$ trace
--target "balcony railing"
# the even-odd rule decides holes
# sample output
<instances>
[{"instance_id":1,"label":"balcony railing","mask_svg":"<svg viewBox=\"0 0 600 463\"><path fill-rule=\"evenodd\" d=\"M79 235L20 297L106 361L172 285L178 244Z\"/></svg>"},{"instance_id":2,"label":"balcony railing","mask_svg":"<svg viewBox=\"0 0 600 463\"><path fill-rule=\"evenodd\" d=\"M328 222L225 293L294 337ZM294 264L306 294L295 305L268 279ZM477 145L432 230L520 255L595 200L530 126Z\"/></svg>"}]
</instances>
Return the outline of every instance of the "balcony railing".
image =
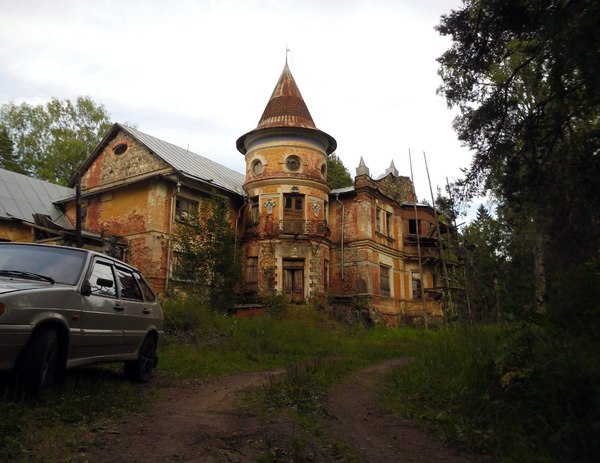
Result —
<instances>
[{"instance_id":1,"label":"balcony railing","mask_svg":"<svg viewBox=\"0 0 600 463\"><path fill-rule=\"evenodd\" d=\"M321 220L262 220L256 223L251 223L246 226L246 233L251 234L258 234L277 235L282 234L305 235L311 235L326 236L330 233L327 225L327 221Z\"/></svg>"}]
</instances>

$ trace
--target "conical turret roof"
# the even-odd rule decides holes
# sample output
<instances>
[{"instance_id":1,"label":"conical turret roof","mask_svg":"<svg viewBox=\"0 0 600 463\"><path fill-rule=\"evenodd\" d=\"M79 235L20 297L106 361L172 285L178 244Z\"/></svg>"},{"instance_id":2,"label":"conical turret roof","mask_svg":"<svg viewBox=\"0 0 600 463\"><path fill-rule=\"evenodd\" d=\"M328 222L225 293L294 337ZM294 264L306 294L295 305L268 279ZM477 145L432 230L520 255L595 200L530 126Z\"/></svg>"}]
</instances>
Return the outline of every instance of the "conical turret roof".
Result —
<instances>
[{"instance_id":1,"label":"conical turret roof","mask_svg":"<svg viewBox=\"0 0 600 463\"><path fill-rule=\"evenodd\" d=\"M310 133L324 141L326 154L331 154L337 148L337 143L334 138L316 128L315 124L290 70L286 60L283 70L262 115L256 128L242 136L236 141L236 147L242 154L246 154L246 140L261 133L279 129L296 129Z\"/></svg>"},{"instance_id":2,"label":"conical turret roof","mask_svg":"<svg viewBox=\"0 0 600 463\"><path fill-rule=\"evenodd\" d=\"M286 62L283 70L258 124L257 129L275 127L299 127L316 129L315 124Z\"/></svg>"}]
</instances>

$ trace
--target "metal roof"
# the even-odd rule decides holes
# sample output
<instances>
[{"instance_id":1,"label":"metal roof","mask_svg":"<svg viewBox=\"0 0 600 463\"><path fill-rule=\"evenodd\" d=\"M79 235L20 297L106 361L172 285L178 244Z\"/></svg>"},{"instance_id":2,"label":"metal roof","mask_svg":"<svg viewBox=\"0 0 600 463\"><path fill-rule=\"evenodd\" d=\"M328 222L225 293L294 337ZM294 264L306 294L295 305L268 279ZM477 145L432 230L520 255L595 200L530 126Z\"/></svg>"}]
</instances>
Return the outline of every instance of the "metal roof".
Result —
<instances>
[{"instance_id":1,"label":"metal roof","mask_svg":"<svg viewBox=\"0 0 600 463\"><path fill-rule=\"evenodd\" d=\"M51 220L65 229L73 229L69 221L58 207L53 202L66 197L72 197L76 194L74 189L57 185L3 169L0 169L0 218L7 219L16 219L34 223L33 214L42 214L50 216Z\"/></svg>"},{"instance_id":2,"label":"metal roof","mask_svg":"<svg viewBox=\"0 0 600 463\"><path fill-rule=\"evenodd\" d=\"M334 189L332 189L329 193L330 195L334 195L343 194L355 191L355 187L353 186L348 186L350 187L345 187Z\"/></svg>"},{"instance_id":3,"label":"metal roof","mask_svg":"<svg viewBox=\"0 0 600 463\"><path fill-rule=\"evenodd\" d=\"M142 143L154 153L178 171L185 175L201 180L244 196L244 191L242 187L245 181L245 175L235 171L207 158L154 137L127 126L121 124L117 124L120 128L128 133Z\"/></svg>"}]
</instances>

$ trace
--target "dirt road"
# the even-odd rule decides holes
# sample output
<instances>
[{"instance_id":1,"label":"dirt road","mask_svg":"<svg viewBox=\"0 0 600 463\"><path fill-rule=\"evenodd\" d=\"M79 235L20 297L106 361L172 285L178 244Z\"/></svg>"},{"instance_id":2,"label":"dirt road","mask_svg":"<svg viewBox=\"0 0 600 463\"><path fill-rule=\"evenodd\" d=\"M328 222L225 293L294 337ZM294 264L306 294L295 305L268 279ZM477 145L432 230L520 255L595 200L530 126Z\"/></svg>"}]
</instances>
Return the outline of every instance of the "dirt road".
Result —
<instances>
[{"instance_id":1,"label":"dirt road","mask_svg":"<svg viewBox=\"0 0 600 463\"><path fill-rule=\"evenodd\" d=\"M387 462L490 462L480 456L464 454L445 446L426 432L413 427L407 422L379 410L374 400L383 374L391 368L402 365L402 359L376 365L352 374L332 391L329 401L329 417L323 424L324 439L315 439L283 414L265 420L241 404L242 391L263 385L273 377L274 373L250 373L230 376L205 384L161 387L159 400L151 411L122 420L99 436L96 447L85 455L89 462L256 462Z\"/></svg>"}]
</instances>

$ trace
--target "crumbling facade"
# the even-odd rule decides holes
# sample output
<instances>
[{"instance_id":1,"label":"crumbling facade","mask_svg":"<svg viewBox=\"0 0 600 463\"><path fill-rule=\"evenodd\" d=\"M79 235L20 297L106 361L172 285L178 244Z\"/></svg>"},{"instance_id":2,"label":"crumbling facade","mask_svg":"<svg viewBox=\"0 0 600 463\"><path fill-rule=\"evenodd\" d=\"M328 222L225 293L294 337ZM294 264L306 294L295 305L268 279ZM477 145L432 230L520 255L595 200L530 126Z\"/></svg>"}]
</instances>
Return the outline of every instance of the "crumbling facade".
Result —
<instances>
[{"instance_id":1,"label":"crumbling facade","mask_svg":"<svg viewBox=\"0 0 600 463\"><path fill-rule=\"evenodd\" d=\"M71 223L70 237L76 222L77 203L82 211L80 223L87 236L120 251L122 258L141 269L160 293L169 294L173 283L172 276L176 252L172 240L175 229L191 213L198 213L201 202L215 195L225 199L240 243L244 280L241 290L246 300L259 300L261 295L276 291L299 303L324 294L330 295L341 305L359 305L367 310L372 321L393 325L414 319L442 318L439 230L444 230L430 206L417 204L414 188L409 178L400 175L392 163L383 177L374 179L362 159L352 186L331 191L327 182L327 158L338 146L333 137L317 128L286 63L257 127L237 139L237 149L245 157L246 171L243 175L210 160L123 125L115 124L81 168L81 196L74 195L77 178L71 182L71 194L53 203Z\"/></svg>"}]
</instances>

